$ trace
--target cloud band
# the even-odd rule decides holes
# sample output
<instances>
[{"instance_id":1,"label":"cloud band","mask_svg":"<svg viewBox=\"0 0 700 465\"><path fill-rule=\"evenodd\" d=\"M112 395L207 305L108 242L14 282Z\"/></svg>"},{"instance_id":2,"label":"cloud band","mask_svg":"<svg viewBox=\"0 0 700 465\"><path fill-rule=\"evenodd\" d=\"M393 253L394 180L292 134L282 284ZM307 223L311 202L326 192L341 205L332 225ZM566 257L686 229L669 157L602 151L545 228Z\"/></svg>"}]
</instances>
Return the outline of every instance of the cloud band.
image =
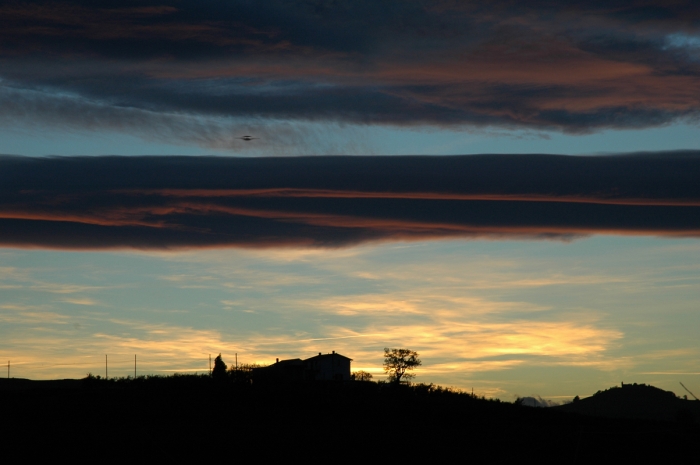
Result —
<instances>
[{"instance_id":1,"label":"cloud band","mask_svg":"<svg viewBox=\"0 0 700 465\"><path fill-rule=\"evenodd\" d=\"M700 152L675 152L609 156L499 155L472 156L239 158L197 157L78 157L48 158L0 157L0 244L5 246L74 249L136 248L155 249L202 247L268 247L291 246L341 247L372 241L483 237L492 238L551 238L568 239L591 234L610 234L700 237Z\"/></svg>"}]
</instances>

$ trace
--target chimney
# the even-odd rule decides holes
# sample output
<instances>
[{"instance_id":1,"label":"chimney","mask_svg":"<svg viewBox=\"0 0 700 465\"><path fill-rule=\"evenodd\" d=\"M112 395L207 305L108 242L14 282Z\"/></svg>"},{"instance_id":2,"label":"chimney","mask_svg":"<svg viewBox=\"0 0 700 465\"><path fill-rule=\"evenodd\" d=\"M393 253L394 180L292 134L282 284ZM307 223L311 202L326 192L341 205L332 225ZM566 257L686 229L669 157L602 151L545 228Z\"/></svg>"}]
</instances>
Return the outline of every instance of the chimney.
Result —
<instances>
[{"instance_id":1,"label":"chimney","mask_svg":"<svg viewBox=\"0 0 700 465\"><path fill-rule=\"evenodd\" d=\"M323 354L321 352L320 351L318 354L319 356Z\"/></svg>"},{"instance_id":2,"label":"chimney","mask_svg":"<svg viewBox=\"0 0 700 465\"><path fill-rule=\"evenodd\" d=\"M279 363L279 358L277 358L276 361L276 363Z\"/></svg>"},{"instance_id":3,"label":"chimney","mask_svg":"<svg viewBox=\"0 0 700 465\"><path fill-rule=\"evenodd\" d=\"M332 354L335 354L335 351L332 351Z\"/></svg>"}]
</instances>

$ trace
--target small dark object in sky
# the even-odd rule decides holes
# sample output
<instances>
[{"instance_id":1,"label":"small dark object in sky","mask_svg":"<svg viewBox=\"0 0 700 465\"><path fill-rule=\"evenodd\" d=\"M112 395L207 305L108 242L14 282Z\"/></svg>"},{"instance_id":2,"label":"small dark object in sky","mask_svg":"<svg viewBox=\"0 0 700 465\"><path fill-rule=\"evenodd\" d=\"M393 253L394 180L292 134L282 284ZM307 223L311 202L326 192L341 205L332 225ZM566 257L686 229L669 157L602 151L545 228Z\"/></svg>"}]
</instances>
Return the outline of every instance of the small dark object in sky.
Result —
<instances>
[{"instance_id":1,"label":"small dark object in sky","mask_svg":"<svg viewBox=\"0 0 700 465\"><path fill-rule=\"evenodd\" d=\"M245 141L250 141L258 138L247 135L243 136L238 138Z\"/></svg>"}]
</instances>

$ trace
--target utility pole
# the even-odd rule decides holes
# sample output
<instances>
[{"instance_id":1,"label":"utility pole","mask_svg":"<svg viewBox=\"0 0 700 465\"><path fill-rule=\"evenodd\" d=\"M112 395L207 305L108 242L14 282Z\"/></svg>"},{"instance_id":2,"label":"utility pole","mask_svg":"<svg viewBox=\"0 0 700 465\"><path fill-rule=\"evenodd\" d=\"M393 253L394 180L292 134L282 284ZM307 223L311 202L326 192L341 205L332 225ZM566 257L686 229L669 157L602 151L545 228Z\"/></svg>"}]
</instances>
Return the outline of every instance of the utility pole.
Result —
<instances>
[{"instance_id":1,"label":"utility pole","mask_svg":"<svg viewBox=\"0 0 700 465\"><path fill-rule=\"evenodd\" d=\"M108 363L107 354L105 354L105 370L106 376L105 374L105 379L108 379Z\"/></svg>"},{"instance_id":2,"label":"utility pole","mask_svg":"<svg viewBox=\"0 0 700 465\"><path fill-rule=\"evenodd\" d=\"M211 354L209 354L209 371L210 377L212 373L211 362Z\"/></svg>"},{"instance_id":3,"label":"utility pole","mask_svg":"<svg viewBox=\"0 0 700 465\"><path fill-rule=\"evenodd\" d=\"M8 366L7 364L8 374L8 380L10 377L10 362L8 359Z\"/></svg>"},{"instance_id":4,"label":"utility pole","mask_svg":"<svg viewBox=\"0 0 700 465\"><path fill-rule=\"evenodd\" d=\"M134 356L134 379L136 379L136 353Z\"/></svg>"},{"instance_id":5,"label":"utility pole","mask_svg":"<svg viewBox=\"0 0 700 465\"><path fill-rule=\"evenodd\" d=\"M238 370L237 355L237 353L235 353L235 361L236 371Z\"/></svg>"}]
</instances>

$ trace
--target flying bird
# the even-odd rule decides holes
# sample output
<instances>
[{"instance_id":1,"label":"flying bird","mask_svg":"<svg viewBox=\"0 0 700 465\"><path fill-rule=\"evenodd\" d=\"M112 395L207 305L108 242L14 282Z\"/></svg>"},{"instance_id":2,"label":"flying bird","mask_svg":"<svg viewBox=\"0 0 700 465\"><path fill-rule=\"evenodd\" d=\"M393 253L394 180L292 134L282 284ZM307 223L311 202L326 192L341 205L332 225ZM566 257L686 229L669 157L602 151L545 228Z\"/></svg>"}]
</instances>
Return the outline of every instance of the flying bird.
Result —
<instances>
[{"instance_id":1,"label":"flying bird","mask_svg":"<svg viewBox=\"0 0 700 465\"><path fill-rule=\"evenodd\" d=\"M247 135L237 138L246 141L250 141L258 138Z\"/></svg>"}]
</instances>

